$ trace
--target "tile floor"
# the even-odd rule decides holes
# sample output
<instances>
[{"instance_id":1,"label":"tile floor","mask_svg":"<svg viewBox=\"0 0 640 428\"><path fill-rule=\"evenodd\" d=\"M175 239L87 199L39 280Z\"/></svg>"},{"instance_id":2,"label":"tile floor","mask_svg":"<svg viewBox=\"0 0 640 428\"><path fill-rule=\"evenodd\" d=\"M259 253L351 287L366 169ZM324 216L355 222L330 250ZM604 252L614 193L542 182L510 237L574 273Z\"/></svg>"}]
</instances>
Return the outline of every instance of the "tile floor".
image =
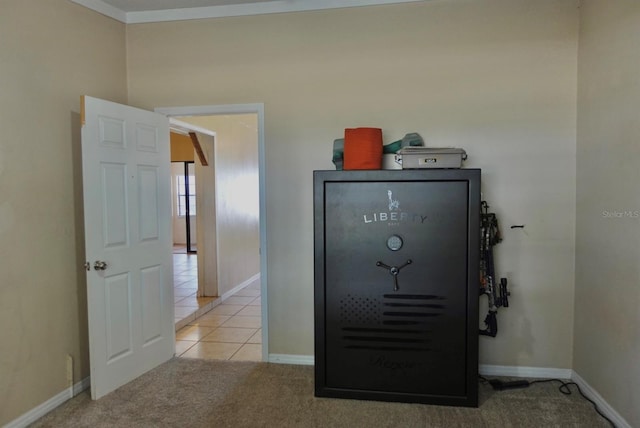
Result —
<instances>
[{"instance_id":1,"label":"tile floor","mask_svg":"<svg viewBox=\"0 0 640 428\"><path fill-rule=\"evenodd\" d=\"M197 255L193 253L187 253L182 246L174 246L173 263L174 261L174 309L175 315L176 331L193 321L199 316L211 310L217 302L217 298L211 297L197 297Z\"/></svg>"},{"instance_id":2,"label":"tile floor","mask_svg":"<svg viewBox=\"0 0 640 428\"><path fill-rule=\"evenodd\" d=\"M259 284L249 285L224 301L213 297L197 298L197 259L195 254L180 253L179 248L174 254L174 285L176 324L176 356L187 358L222 359L229 360L262 361L261 329L261 301Z\"/></svg>"}]
</instances>

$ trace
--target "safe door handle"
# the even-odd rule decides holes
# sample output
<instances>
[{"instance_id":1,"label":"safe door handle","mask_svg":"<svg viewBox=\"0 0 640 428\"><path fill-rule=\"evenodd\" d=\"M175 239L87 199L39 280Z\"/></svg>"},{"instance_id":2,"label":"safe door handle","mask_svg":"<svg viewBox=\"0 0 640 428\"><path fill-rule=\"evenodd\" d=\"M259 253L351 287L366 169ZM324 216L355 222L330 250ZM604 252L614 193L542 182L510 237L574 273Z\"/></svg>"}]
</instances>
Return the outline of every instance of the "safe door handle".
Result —
<instances>
[{"instance_id":1,"label":"safe door handle","mask_svg":"<svg viewBox=\"0 0 640 428\"><path fill-rule=\"evenodd\" d=\"M401 269L408 265L412 263L412 259L410 259L400 266L391 266L387 265L381 261L376 261L376 266L381 267L388 270L393 277L394 283L394 291L399 291L398 278L397 278L399 274Z\"/></svg>"}]
</instances>

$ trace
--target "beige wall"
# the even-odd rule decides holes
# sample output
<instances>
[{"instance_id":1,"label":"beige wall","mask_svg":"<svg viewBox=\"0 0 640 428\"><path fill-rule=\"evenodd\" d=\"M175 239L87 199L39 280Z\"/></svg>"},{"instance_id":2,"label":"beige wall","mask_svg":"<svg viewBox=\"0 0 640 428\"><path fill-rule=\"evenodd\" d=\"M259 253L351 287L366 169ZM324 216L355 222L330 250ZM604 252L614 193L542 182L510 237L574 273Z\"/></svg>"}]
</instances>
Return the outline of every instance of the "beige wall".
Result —
<instances>
[{"instance_id":1,"label":"beige wall","mask_svg":"<svg viewBox=\"0 0 640 428\"><path fill-rule=\"evenodd\" d=\"M213 148L214 154L209 158L209 162L215 162L215 203L217 227L218 280L217 293L222 296L248 280L260 272L259 237L258 148L257 114L240 114L236 115L196 116L178 118L181 120L217 132Z\"/></svg>"},{"instance_id":2,"label":"beige wall","mask_svg":"<svg viewBox=\"0 0 640 428\"><path fill-rule=\"evenodd\" d=\"M640 194L637 187L640 182L640 118L637 111L640 101L640 58L637 53L640 42L640 2L633 0L584 0L580 11L581 19L579 57L577 176L577 192L575 334L574 370L592 386L633 426L640 426L640 287L639 261L640 257Z\"/></svg>"},{"instance_id":3,"label":"beige wall","mask_svg":"<svg viewBox=\"0 0 640 428\"><path fill-rule=\"evenodd\" d=\"M313 355L313 295L312 170L331 169L332 140L341 136L345 127L374 126L383 128L386 143L413 131L419 132L430 146L463 146L469 154L468 167L483 167L483 193L502 221L505 240L497 249L499 272L508 275L513 286L512 307L499 313L500 337L481 341L481 362L490 364L571 368L572 356L574 269L576 84L578 19L578 0L505 0L453 0L274 15L132 25L127 27L129 97L132 104L145 107L264 102L265 108L266 183L268 248L269 351L278 354ZM167 52L180 52L181 61L167 64ZM526 224L525 230L509 230L511 224Z\"/></svg>"},{"instance_id":4,"label":"beige wall","mask_svg":"<svg viewBox=\"0 0 640 428\"><path fill-rule=\"evenodd\" d=\"M75 360L74 383L89 375L85 275L82 266L84 256L81 184L79 97L84 94L126 103L125 32L124 25L65 0L1 0L0 11L0 128L3 134L0 143L0 327L0 426L12 420L67 388L66 361L68 353Z\"/></svg>"},{"instance_id":5,"label":"beige wall","mask_svg":"<svg viewBox=\"0 0 640 428\"><path fill-rule=\"evenodd\" d=\"M190 137L188 135L184 135L173 132L170 132L170 139L171 161L175 162L194 161L195 154L193 144Z\"/></svg>"}]
</instances>

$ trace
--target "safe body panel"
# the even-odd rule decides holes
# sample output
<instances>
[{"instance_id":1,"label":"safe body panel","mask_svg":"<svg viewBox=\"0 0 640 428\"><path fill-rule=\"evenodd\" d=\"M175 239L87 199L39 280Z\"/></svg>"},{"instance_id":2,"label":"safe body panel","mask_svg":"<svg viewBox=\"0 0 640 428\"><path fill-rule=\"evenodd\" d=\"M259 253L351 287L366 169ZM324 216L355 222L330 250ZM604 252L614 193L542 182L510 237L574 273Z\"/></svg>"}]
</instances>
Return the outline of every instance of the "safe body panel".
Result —
<instances>
[{"instance_id":1,"label":"safe body panel","mask_svg":"<svg viewBox=\"0 0 640 428\"><path fill-rule=\"evenodd\" d=\"M398 171L315 171L314 177L315 245L315 329L316 395L323 396L477 406L477 349L480 170L405 170Z\"/></svg>"}]
</instances>

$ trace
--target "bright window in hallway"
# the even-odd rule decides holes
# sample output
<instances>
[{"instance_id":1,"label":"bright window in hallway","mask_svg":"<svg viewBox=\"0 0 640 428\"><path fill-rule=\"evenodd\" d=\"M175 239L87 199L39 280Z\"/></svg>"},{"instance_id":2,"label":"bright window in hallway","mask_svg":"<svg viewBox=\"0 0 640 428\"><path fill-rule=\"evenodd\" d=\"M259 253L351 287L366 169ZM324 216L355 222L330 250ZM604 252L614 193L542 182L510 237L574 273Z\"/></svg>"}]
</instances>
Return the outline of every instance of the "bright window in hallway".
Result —
<instances>
[{"instance_id":1,"label":"bright window in hallway","mask_svg":"<svg viewBox=\"0 0 640 428\"><path fill-rule=\"evenodd\" d=\"M187 216L187 205L188 207L188 214L192 216L196 215L195 183L195 175L180 175L176 177L177 183L176 187L177 193L177 210L179 216Z\"/></svg>"}]
</instances>

